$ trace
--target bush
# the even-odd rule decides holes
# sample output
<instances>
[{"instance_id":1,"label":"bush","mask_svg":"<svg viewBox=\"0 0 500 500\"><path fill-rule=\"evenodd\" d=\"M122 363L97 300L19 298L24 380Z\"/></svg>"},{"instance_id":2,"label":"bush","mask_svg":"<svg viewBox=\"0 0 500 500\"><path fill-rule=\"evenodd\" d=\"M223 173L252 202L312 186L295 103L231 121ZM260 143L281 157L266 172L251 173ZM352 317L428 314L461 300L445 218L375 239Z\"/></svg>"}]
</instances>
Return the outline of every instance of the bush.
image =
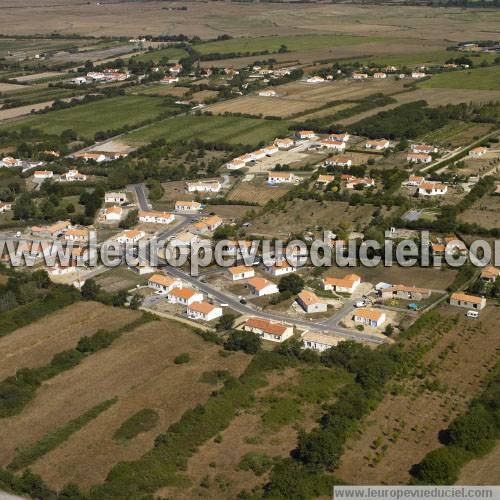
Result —
<instances>
[{"instance_id":1,"label":"bush","mask_svg":"<svg viewBox=\"0 0 500 500\"><path fill-rule=\"evenodd\" d=\"M249 452L244 455L239 464L238 468L242 470L252 470L256 476L260 476L266 472L270 468L272 464L272 460L264 453L258 452Z\"/></svg>"},{"instance_id":2,"label":"bush","mask_svg":"<svg viewBox=\"0 0 500 500\"><path fill-rule=\"evenodd\" d=\"M450 446L439 448L428 453L421 463L416 466L413 472L416 483L430 485L450 485L456 483L461 468L467 459L467 454L460 448Z\"/></svg>"},{"instance_id":3,"label":"bush","mask_svg":"<svg viewBox=\"0 0 500 500\"><path fill-rule=\"evenodd\" d=\"M228 338L224 344L224 349L231 351L241 350L248 354L255 354L260 351L262 342L260 337L256 333L250 332L244 332L235 330L229 334Z\"/></svg>"},{"instance_id":4,"label":"bush","mask_svg":"<svg viewBox=\"0 0 500 500\"><path fill-rule=\"evenodd\" d=\"M190 361L190 357L189 353L185 353L187 352L183 353L182 353L175 358L174 361L175 364L184 364L189 362Z\"/></svg>"},{"instance_id":5,"label":"bush","mask_svg":"<svg viewBox=\"0 0 500 500\"><path fill-rule=\"evenodd\" d=\"M301 292L304 287L304 281L298 274L293 273L284 276L281 278L278 287L280 292L291 292L291 294L297 294Z\"/></svg>"},{"instance_id":6,"label":"bush","mask_svg":"<svg viewBox=\"0 0 500 500\"><path fill-rule=\"evenodd\" d=\"M157 412L152 409L146 408L136 413L126 420L122 424L115 432L113 435L113 439L120 441L130 440L139 434L153 429L157 424L159 420L159 416Z\"/></svg>"}]
</instances>

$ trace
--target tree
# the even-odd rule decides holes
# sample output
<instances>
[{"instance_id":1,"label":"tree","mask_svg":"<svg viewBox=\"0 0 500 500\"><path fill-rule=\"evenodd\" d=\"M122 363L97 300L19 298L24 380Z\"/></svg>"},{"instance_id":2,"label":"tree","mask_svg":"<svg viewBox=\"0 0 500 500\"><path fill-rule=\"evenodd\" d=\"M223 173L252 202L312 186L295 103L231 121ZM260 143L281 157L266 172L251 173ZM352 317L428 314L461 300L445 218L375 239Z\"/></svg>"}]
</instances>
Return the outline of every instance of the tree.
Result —
<instances>
[{"instance_id":1,"label":"tree","mask_svg":"<svg viewBox=\"0 0 500 500\"><path fill-rule=\"evenodd\" d=\"M232 314L223 314L220 318L215 327L217 331L227 331L232 329L234 321L236 318L236 316Z\"/></svg>"},{"instance_id":2,"label":"tree","mask_svg":"<svg viewBox=\"0 0 500 500\"><path fill-rule=\"evenodd\" d=\"M343 440L335 430L327 430L318 428L308 433L300 432L298 442L298 453L302 461L307 464L322 466L329 470L336 468L340 464L340 459L343 449Z\"/></svg>"},{"instance_id":3,"label":"tree","mask_svg":"<svg viewBox=\"0 0 500 500\"><path fill-rule=\"evenodd\" d=\"M81 288L81 293L82 297L86 300L94 300L97 296L100 290L100 286L96 283L94 279L87 279Z\"/></svg>"},{"instance_id":4,"label":"tree","mask_svg":"<svg viewBox=\"0 0 500 500\"><path fill-rule=\"evenodd\" d=\"M415 478L417 483L429 485L447 485L454 484L458 478L459 471L466 459L467 454L460 448L449 446L439 448L428 453L420 463L416 466L412 472Z\"/></svg>"},{"instance_id":5,"label":"tree","mask_svg":"<svg viewBox=\"0 0 500 500\"><path fill-rule=\"evenodd\" d=\"M281 277L278 287L280 292L286 292L288 291L293 294L297 294L301 292L304 287L304 280L298 275L294 273Z\"/></svg>"},{"instance_id":6,"label":"tree","mask_svg":"<svg viewBox=\"0 0 500 500\"><path fill-rule=\"evenodd\" d=\"M31 197L28 193L22 193L16 200L13 206L13 214L15 219L27 220L33 218L36 214L36 206L33 201Z\"/></svg>"},{"instance_id":7,"label":"tree","mask_svg":"<svg viewBox=\"0 0 500 500\"><path fill-rule=\"evenodd\" d=\"M120 223L120 227L126 229L128 229L135 226L138 222L138 210L130 210L127 215L125 219Z\"/></svg>"},{"instance_id":8,"label":"tree","mask_svg":"<svg viewBox=\"0 0 500 500\"><path fill-rule=\"evenodd\" d=\"M139 295L135 294L132 298L130 302L130 308L134 310L137 310L140 306L142 303L142 299Z\"/></svg>"},{"instance_id":9,"label":"tree","mask_svg":"<svg viewBox=\"0 0 500 500\"><path fill-rule=\"evenodd\" d=\"M255 354L260 351L261 347L261 339L256 333L250 332L244 332L235 330L229 334L228 338L224 344L224 349L232 351L242 350L248 354Z\"/></svg>"}]
</instances>

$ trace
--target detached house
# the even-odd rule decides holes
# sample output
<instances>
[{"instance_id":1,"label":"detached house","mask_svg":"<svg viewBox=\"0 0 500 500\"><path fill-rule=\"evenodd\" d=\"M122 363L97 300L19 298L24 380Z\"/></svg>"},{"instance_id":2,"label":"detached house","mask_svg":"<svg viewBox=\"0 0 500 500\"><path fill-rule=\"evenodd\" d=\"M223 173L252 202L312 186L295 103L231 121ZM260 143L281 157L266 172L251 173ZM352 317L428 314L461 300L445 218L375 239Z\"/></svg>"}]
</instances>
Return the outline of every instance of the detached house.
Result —
<instances>
[{"instance_id":1,"label":"detached house","mask_svg":"<svg viewBox=\"0 0 500 500\"><path fill-rule=\"evenodd\" d=\"M145 223L164 224L168 224L172 223L175 219L175 215L167 212L153 211L139 211L138 216L140 222Z\"/></svg>"},{"instance_id":2,"label":"detached house","mask_svg":"<svg viewBox=\"0 0 500 500\"><path fill-rule=\"evenodd\" d=\"M75 169L72 169L67 172L61 175L57 178L57 182L83 182L87 180L87 176L83 174L79 173L79 171Z\"/></svg>"},{"instance_id":3,"label":"detached house","mask_svg":"<svg viewBox=\"0 0 500 500\"><path fill-rule=\"evenodd\" d=\"M183 213L194 213L198 212L202 210L202 206L201 203L194 201L176 201L175 206L175 211Z\"/></svg>"},{"instance_id":4,"label":"detached house","mask_svg":"<svg viewBox=\"0 0 500 500\"><path fill-rule=\"evenodd\" d=\"M377 150L377 151L386 149L390 147L390 141L386 139L381 139L377 140L370 140L365 143L365 147L366 149L370 149Z\"/></svg>"},{"instance_id":5,"label":"detached house","mask_svg":"<svg viewBox=\"0 0 500 500\"><path fill-rule=\"evenodd\" d=\"M265 340L276 342L282 342L293 335L293 328L292 326L277 322L272 322L268 320L255 317L252 317L247 319L243 327L244 331L249 331L257 334Z\"/></svg>"},{"instance_id":6,"label":"detached house","mask_svg":"<svg viewBox=\"0 0 500 500\"><path fill-rule=\"evenodd\" d=\"M353 319L355 323L356 323L376 328L380 327L384 322L386 320L386 316L384 312L379 311L375 309L365 308L360 308L355 310Z\"/></svg>"},{"instance_id":7,"label":"detached house","mask_svg":"<svg viewBox=\"0 0 500 500\"><path fill-rule=\"evenodd\" d=\"M414 187L419 187L425 180L425 178L421 176L411 175L410 174L408 181L407 180L404 184L407 186Z\"/></svg>"},{"instance_id":8,"label":"detached house","mask_svg":"<svg viewBox=\"0 0 500 500\"><path fill-rule=\"evenodd\" d=\"M456 292L451 295L450 300L450 305L455 306L462 307L475 310L482 310L486 305L486 300L484 297L480 297L467 294L460 292Z\"/></svg>"},{"instance_id":9,"label":"detached house","mask_svg":"<svg viewBox=\"0 0 500 500\"><path fill-rule=\"evenodd\" d=\"M297 298L297 302L302 308L306 313L318 313L327 311L327 304L323 301L318 298L316 294L310 291L304 290L298 294Z\"/></svg>"},{"instance_id":10,"label":"detached house","mask_svg":"<svg viewBox=\"0 0 500 500\"><path fill-rule=\"evenodd\" d=\"M141 239L145 237L145 232L141 230L127 230L120 234L116 239L119 243L126 244L136 243L137 242Z\"/></svg>"},{"instance_id":11,"label":"detached house","mask_svg":"<svg viewBox=\"0 0 500 500\"><path fill-rule=\"evenodd\" d=\"M437 182L424 182L419 186L418 191L419 195L426 196L437 196L446 194L448 189L447 185Z\"/></svg>"},{"instance_id":12,"label":"detached house","mask_svg":"<svg viewBox=\"0 0 500 500\"><path fill-rule=\"evenodd\" d=\"M248 280L248 286L254 295L260 296L271 295L269 294L279 293L279 289L278 289L277 285L263 278L254 277Z\"/></svg>"},{"instance_id":13,"label":"detached house","mask_svg":"<svg viewBox=\"0 0 500 500\"><path fill-rule=\"evenodd\" d=\"M181 288L173 287L167 294L167 298L170 302L175 303L182 305L188 306L195 302L203 302L203 294L191 288Z\"/></svg>"},{"instance_id":14,"label":"detached house","mask_svg":"<svg viewBox=\"0 0 500 500\"><path fill-rule=\"evenodd\" d=\"M216 215L214 215L202 220L195 223L192 227L193 232L200 234L204 234L205 233L214 231L223 224L223 219Z\"/></svg>"},{"instance_id":15,"label":"detached house","mask_svg":"<svg viewBox=\"0 0 500 500\"><path fill-rule=\"evenodd\" d=\"M320 146L328 149L332 149L337 151L342 152L345 150L346 146L345 142L336 140L332 138L328 137L320 140L319 143Z\"/></svg>"},{"instance_id":16,"label":"detached house","mask_svg":"<svg viewBox=\"0 0 500 500\"><path fill-rule=\"evenodd\" d=\"M325 165L328 166L334 166L351 167L352 165L352 159L346 156L340 155L329 158L325 161Z\"/></svg>"},{"instance_id":17,"label":"detached house","mask_svg":"<svg viewBox=\"0 0 500 500\"><path fill-rule=\"evenodd\" d=\"M355 290L361 283L361 279L358 275L354 274L348 274L343 278L339 278L327 277L322 280L323 284L323 288L326 290L338 292L343 293L347 293L352 294Z\"/></svg>"},{"instance_id":18,"label":"detached house","mask_svg":"<svg viewBox=\"0 0 500 500\"><path fill-rule=\"evenodd\" d=\"M296 183L297 178L292 172L288 172L268 171L268 183L271 184Z\"/></svg>"},{"instance_id":19,"label":"detached house","mask_svg":"<svg viewBox=\"0 0 500 500\"><path fill-rule=\"evenodd\" d=\"M222 308L209 303L207 302L201 301L199 302L192 302L187 308L187 316L192 319L196 320L200 320L208 322L213 320L223 315Z\"/></svg>"},{"instance_id":20,"label":"detached house","mask_svg":"<svg viewBox=\"0 0 500 500\"><path fill-rule=\"evenodd\" d=\"M296 137L301 140L313 139L316 138L316 134L314 131L310 130L302 130L296 132Z\"/></svg>"},{"instance_id":21,"label":"detached house","mask_svg":"<svg viewBox=\"0 0 500 500\"><path fill-rule=\"evenodd\" d=\"M182 286L180 281L165 275L159 274L153 274L148 280L148 287L154 289L159 294L165 294L169 292L174 288L181 288Z\"/></svg>"},{"instance_id":22,"label":"detached house","mask_svg":"<svg viewBox=\"0 0 500 500\"><path fill-rule=\"evenodd\" d=\"M126 193L122 192L107 192L104 199L105 203L122 205L126 203L127 201L127 197Z\"/></svg>"},{"instance_id":23,"label":"detached house","mask_svg":"<svg viewBox=\"0 0 500 500\"><path fill-rule=\"evenodd\" d=\"M489 151L488 150L486 147L478 147L471 149L469 152L469 157L475 159L480 158Z\"/></svg>"},{"instance_id":24,"label":"detached house","mask_svg":"<svg viewBox=\"0 0 500 500\"><path fill-rule=\"evenodd\" d=\"M272 276L276 277L288 274L295 272L297 268L288 263L287 259L283 259L281 263L276 263L271 266L266 266L267 272L271 273Z\"/></svg>"},{"instance_id":25,"label":"detached house","mask_svg":"<svg viewBox=\"0 0 500 500\"><path fill-rule=\"evenodd\" d=\"M408 162L413 163L431 163L432 161L432 157L430 154L420 153L408 153L406 159Z\"/></svg>"},{"instance_id":26,"label":"detached house","mask_svg":"<svg viewBox=\"0 0 500 500\"><path fill-rule=\"evenodd\" d=\"M35 171L34 174L34 178L38 180L43 180L53 178L53 171L46 170L42 170L40 171Z\"/></svg>"},{"instance_id":27,"label":"detached house","mask_svg":"<svg viewBox=\"0 0 500 500\"><path fill-rule=\"evenodd\" d=\"M319 175L317 180L316 181L317 184L322 185L326 185L334 181L335 178L334 175L322 174L320 175Z\"/></svg>"},{"instance_id":28,"label":"detached house","mask_svg":"<svg viewBox=\"0 0 500 500\"><path fill-rule=\"evenodd\" d=\"M227 269L230 277L234 281L252 278L255 276L255 271L252 267L242 266L235 266Z\"/></svg>"},{"instance_id":29,"label":"detached house","mask_svg":"<svg viewBox=\"0 0 500 500\"><path fill-rule=\"evenodd\" d=\"M422 144L413 144L409 147L411 148L412 152L417 153L429 154L438 152L438 148L434 146L430 145Z\"/></svg>"},{"instance_id":30,"label":"detached house","mask_svg":"<svg viewBox=\"0 0 500 500\"><path fill-rule=\"evenodd\" d=\"M119 206L113 206L108 208L104 209L104 217L106 221L120 221L122 217L123 211L123 209Z\"/></svg>"},{"instance_id":31,"label":"detached house","mask_svg":"<svg viewBox=\"0 0 500 500\"><path fill-rule=\"evenodd\" d=\"M329 137L330 138L334 140L344 142L348 142L350 135L350 134L346 132L344 133L334 134L330 134Z\"/></svg>"},{"instance_id":32,"label":"detached house","mask_svg":"<svg viewBox=\"0 0 500 500\"><path fill-rule=\"evenodd\" d=\"M414 300L418 301L429 298L431 295L430 289L411 287L400 284L393 286L381 289L380 292L381 298L385 300L394 298L398 299L409 300Z\"/></svg>"},{"instance_id":33,"label":"detached house","mask_svg":"<svg viewBox=\"0 0 500 500\"><path fill-rule=\"evenodd\" d=\"M57 238L62 235L68 230L72 227L71 221L59 221L55 223L48 226L33 226L31 230L33 235L39 237L44 237Z\"/></svg>"},{"instance_id":34,"label":"detached house","mask_svg":"<svg viewBox=\"0 0 500 500\"><path fill-rule=\"evenodd\" d=\"M89 241L90 231L87 229L70 229L65 232L64 237L65 240L70 241L82 243L85 243Z\"/></svg>"},{"instance_id":35,"label":"detached house","mask_svg":"<svg viewBox=\"0 0 500 500\"><path fill-rule=\"evenodd\" d=\"M302 337L304 348L316 350L321 352L326 350L337 345L340 339L339 338L324 334L308 331L303 333Z\"/></svg>"},{"instance_id":36,"label":"detached house","mask_svg":"<svg viewBox=\"0 0 500 500\"><path fill-rule=\"evenodd\" d=\"M480 278L484 281L491 282L495 282L496 280L500 275L500 270L493 266L487 266L482 272Z\"/></svg>"},{"instance_id":37,"label":"detached house","mask_svg":"<svg viewBox=\"0 0 500 500\"><path fill-rule=\"evenodd\" d=\"M375 187L375 179L368 177L360 178L347 174L341 175L341 181L346 183L345 184L346 189L353 189L357 186L361 186L365 188L368 187Z\"/></svg>"},{"instance_id":38,"label":"detached house","mask_svg":"<svg viewBox=\"0 0 500 500\"><path fill-rule=\"evenodd\" d=\"M289 149L294 146L295 142L290 138L285 138L283 139L275 139L274 144L280 149L285 150Z\"/></svg>"},{"instance_id":39,"label":"detached house","mask_svg":"<svg viewBox=\"0 0 500 500\"><path fill-rule=\"evenodd\" d=\"M368 74L364 73L359 73L355 72L353 73L352 74L352 78L356 80L363 80L368 78Z\"/></svg>"},{"instance_id":40,"label":"detached house","mask_svg":"<svg viewBox=\"0 0 500 500\"><path fill-rule=\"evenodd\" d=\"M221 189L221 183L217 180L206 180L208 181L203 181L187 182L187 191L191 193L193 192L210 193L218 193Z\"/></svg>"}]
</instances>

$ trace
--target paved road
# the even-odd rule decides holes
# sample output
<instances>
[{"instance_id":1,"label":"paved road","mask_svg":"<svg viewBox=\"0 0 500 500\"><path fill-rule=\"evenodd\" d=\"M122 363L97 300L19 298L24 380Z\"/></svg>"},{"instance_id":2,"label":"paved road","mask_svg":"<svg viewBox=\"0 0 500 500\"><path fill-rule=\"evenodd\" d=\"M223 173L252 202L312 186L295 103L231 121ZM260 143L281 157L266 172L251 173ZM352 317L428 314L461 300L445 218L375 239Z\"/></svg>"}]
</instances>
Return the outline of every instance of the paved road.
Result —
<instances>
[{"instance_id":1,"label":"paved road","mask_svg":"<svg viewBox=\"0 0 500 500\"><path fill-rule=\"evenodd\" d=\"M140 210L145 211L151 210L151 206L148 200L148 191L146 186L143 182L139 184L134 184L126 187L128 188L126 189L133 190L136 194Z\"/></svg>"}]
</instances>

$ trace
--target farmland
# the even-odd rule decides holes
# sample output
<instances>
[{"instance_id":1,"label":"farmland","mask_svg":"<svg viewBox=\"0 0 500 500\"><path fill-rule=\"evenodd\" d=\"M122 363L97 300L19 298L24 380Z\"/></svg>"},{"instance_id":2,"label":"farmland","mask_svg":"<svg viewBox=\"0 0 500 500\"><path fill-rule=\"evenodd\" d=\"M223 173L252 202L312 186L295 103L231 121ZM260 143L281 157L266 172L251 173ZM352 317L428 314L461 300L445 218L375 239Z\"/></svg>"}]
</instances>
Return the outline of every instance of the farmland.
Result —
<instances>
[{"instance_id":1,"label":"farmland","mask_svg":"<svg viewBox=\"0 0 500 500\"><path fill-rule=\"evenodd\" d=\"M65 130L72 129L81 137L92 137L98 131L114 129L127 125L132 126L146 120L156 117L172 109L164 105L161 98L138 96L121 96L98 101L23 119L10 124L2 125L0 130L19 130L24 127L31 127L42 131L47 134L59 134ZM96 116L103 117L96 121Z\"/></svg>"},{"instance_id":2,"label":"farmland","mask_svg":"<svg viewBox=\"0 0 500 500\"><path fill-rule=\"evenodd\" d=\"M198 138L206 142L225 142L235 144L243 144L256 145L262 141L266 142L288 133L288 122L235 117L211 116L203 115L199 116L187 115L164 120L125 135L122 139L127 144L135 145L147 143L163 137L167 142L171 142L193 138Z\"/></svg>"},{"instance_id":3,"label":"farmland","mask_svg":"<svg viewBox=\"0 0 500 500\"><path fill-rule=\"evenodd\" d=\"M498 67L492 66L483 68L461 70L457 72L443 73L433 76L431 79L420 84L421 88L435 88L458 89L483 90L491 90L500 91L500 80Z\"/></svg>"},{"instance_id":4,"label":"farmland","mask_svg":"<svg viewBox=\"0 0 500 500\"><path fill-rule=\"evenodd\" d=\"M1 431L3 445L0 459L3 465L13 458L15 449L34 443L47 433L99 403L117 396L118 402L54 450L36 461L33 467L52 486L60 487L70 481L77 481L85 487L103 480L107 472L117 461L139 457L151 447L155 436L173 422L179 419L184 411L207 398L214 387L199 380L203 372L218 369L226 369L237 376L248 362L244 354L235 354L223 360L218 354L217 348L206 343L183 326L162 319L127 333L110 348L91 356L77 367L60 375L42 387L32 404L19 417L4 420ZM113 441L113 432L129 417L144 407L153 408L160 416L158 426L125 443ZM173 361L181 352L188 352L191 360L188 364L176 365ZM175 378L177 384L168 383Z\"/></svg>"}]
</instances>

